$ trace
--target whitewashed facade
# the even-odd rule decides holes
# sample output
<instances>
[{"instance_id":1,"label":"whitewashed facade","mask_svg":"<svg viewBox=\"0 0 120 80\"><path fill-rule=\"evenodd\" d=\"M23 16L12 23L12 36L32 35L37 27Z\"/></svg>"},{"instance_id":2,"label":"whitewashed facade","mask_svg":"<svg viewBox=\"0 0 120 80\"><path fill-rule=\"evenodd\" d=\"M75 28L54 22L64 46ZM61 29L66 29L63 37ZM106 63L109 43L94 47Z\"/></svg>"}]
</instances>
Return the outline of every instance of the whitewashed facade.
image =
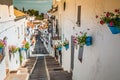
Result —
<instances>
[{"instance_id":1,"label":"whitewashed facade","mask_svg":"<svg viewBox=\"0 0 120 80\"><path fill-rule=\"evenodd\" d=\"M17 70L20 65L19 54L18 50L13 57L13 55L12 54L10 58L8 47L10 45L14 45L18 47L20 47L23 39L24 39L24 28L26 25L25 26L26 22L24 21L26 21L25 17L23 18L18 19L20 20L16 20L16 16L14 14L13 2L12 0L1 0L0 3L0 39L4 39L2 38L7 37L7 45L6 45L4 54L5 54L4 58L0 63L0 80L4 80L8 71Z\"/></svg>"},{"instance_id":2,"label":"whitewashed facade","mask_svg":"<svg viewBox=\"0 0 120 80\"><path fill-rule=\"evenodd\" d=\"M0 39L3 39L4 37L8 37L7 33L8 35L7 31L11 28L14 27L14 20L15 16L14 18L14 13L13 9L12 0L5 0L7 1L1 0L0 3ZM4 53L5 55L3 59L0 64L0 80L4 80L4 79L6 76L6 71L7 71L9 66L8 59L8 50L6 45L6 49Z\"/></svg>"},{"instance_id":3,"label":"whitewashed facade","mask_svg":"<svg viewBox=\"0 0 120 80\"><path fill-rule=\"evenodd\" d=\"M107 26L108 25L101 25L98 23L99 19L96 19L96 15L100 15L107 11L114 11L114 9L120 9L120 4L119 6L120 1L118 0L102 0L104 1L96 0L62 0L58 2L56 0L56 2L58 6L58 12L57 17L59 20L59 24L62 28L62 37L61 41L64 41L65 37L66 38L69 40L70 46L68 50L65 50L63 47L62 54L62 67L69 72L72 72L73 74L73 80L120 80L120 75L119 77L120 71L120 63L119 65L120 57L120 53L119 49L120 45L120 34L112 34ZM74 53L71 53L71 36L81 31L85 31L88 27L90 30L88 33L89 36L90 34L93 38L93 44L90 46L84 46L83 55L83 59L81 63L78 58L79 46L77 47L78 48L74 47ZM79 28L76 23L77 21L78 10L78 6L81 6L81 19L80 17L81 23ZM64 2L66 2L65 6L66 6L64 11ZM71 64L73 60L73 65ZM54 12L53 15L55 15L56 16ZM72 65L73 67L70 66Z\"/></svg>"}]
</instances>

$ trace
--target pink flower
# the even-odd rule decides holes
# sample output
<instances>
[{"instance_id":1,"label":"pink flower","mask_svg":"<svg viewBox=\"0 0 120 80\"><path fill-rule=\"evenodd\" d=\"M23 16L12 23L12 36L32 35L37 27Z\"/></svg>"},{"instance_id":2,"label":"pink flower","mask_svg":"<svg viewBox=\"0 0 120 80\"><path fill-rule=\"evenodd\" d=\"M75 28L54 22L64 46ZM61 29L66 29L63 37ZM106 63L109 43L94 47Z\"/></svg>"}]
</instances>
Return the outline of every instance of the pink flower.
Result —
<instances>
[{"instance_id":1,"label":"pink flower","mask_svg":"<svg viewBox=\"0 0 120 80\"><path fill-rule=\"evenodd\" d=\"M110 26L114 26L114 24L111 20L110 25Z\"/></svg>"},{"instance_id":2,"label":"pink flower","mask_svg":"<svg viewBox=\"0 0 120 80\"><path fill-rule=\"evenodd\" d=\"M106 14L106 17L109 17L110 15L110 13L108 11Z\"/></svg>"}]
</instances>

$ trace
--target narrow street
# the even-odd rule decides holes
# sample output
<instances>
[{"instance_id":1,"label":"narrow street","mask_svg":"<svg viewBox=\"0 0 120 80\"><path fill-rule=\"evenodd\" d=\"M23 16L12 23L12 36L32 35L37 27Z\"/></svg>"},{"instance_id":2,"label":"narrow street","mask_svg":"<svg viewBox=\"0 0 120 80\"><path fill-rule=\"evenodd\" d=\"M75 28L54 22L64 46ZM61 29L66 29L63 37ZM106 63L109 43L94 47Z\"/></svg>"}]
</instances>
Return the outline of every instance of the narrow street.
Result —
<instances>
[{"instance_id":1,"label":"narrow street","mask_svg":"<svg viewBox=\"0 0 120 80\"><path fill-rule=\"evenodd\" d=\"M36 39L35 47L33 53L34 54L48 54L48 53L44 45L40 39L38 39L37 41Z\"/></svg>"},{"instance_id":2,"label":"narrow street","mask_svg":"<svg viewBox=\"0 0 120 80\"><path fill-rule=\"evenodd\" d=\"M60 79L67 80L72 80L72 75L66 71L64 71L60 64L59 65L58 61L56 61L53 57L49 56L38 56L38 58L34 68L32 72L29 77L29 80L62 80ZM48 53L45 48L41 41L39 41L41 40L37 41L35 49L35 53L36 51L38 55L39 54L43 53L44 50L46 52L43 54ZM37 51L38 50L40 51Z\"/></svg>"},{"instance_id":3,"label":"narrow street","mask_svg":"<svg viewBox=\"0 0 120 80\"><path fill-rule=\"evenodd\" d=\"M120 22L120 0L0 0L0 80L120 80Z\"/></svg>"},{"instance_id":4,"label":"narrow street","mask_svg":"<svg viewBox=\"0 0 120 80\"><path fill-rule=\"evenodd\" d=\"M48 80L47 77L46 69L45 68L44 57L42 56L40 57L38 57L38 59L33 71L29 78L29 80Z\"/></svg>"}]
</instances>

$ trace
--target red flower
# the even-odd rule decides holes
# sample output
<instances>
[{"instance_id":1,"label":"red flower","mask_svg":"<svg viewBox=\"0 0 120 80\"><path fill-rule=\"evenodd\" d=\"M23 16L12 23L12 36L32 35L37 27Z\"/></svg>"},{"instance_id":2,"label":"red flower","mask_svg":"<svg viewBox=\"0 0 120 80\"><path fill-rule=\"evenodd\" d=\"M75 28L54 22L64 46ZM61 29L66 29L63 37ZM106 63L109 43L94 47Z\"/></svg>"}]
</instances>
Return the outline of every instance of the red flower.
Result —
<instances>
[{"instance_id":1,"label":"red flower","mask_svg":"<svg viewBox=\"0 0 120 80\"><path fill-rule=\"evenodd\" d=\"M111 20L110 25L110 26L114 26L114 24Z\"/></svg>"},{"instance_id":2,"label":"red flower","mask_svg":"<svg viewBox=\"0 0 120 80\"><path fill-rule=\"evenodd\" d=\"M105 23L102 19L100 22L101 26L102 25Z\"/></svg>"},{"instance_id":3,"label":"red flower","mask_svg":"<svg viewBox=\"0 0 120 80\"><path fill-rule=\"evenodd\" d=\"M119 12L119 10L117 9L115 9L115 12Z\"/></svg>"},{"instance_id":4,"label":"red flower","mask_svg":"<svg viewBox=\"0 0 120 80\"><path fill-rule=\"evenodd\" d=\"M110 15L110 13L108 11L106 14L106 17L109 17Z\"/></svg>"}]
</instances>

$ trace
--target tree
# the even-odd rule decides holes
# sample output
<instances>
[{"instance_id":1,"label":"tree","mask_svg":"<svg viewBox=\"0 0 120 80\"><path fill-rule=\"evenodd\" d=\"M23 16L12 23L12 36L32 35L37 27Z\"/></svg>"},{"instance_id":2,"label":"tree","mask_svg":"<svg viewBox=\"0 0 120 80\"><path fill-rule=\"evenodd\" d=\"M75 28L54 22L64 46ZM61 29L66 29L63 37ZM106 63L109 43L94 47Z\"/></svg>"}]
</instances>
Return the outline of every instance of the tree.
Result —
<instances>
[{"instance_id":1,"label":"tree","mask_svg":"<svg viewBox=\"0 0 120 80\"><path fill-rule=\"evenodd\" d=\"M25 8L23 6L22 11L25 12Z\"/></svg>"},{"instance_id":2,"label":"tree","mask_svg":"<svg viewBox=\"0 0 120 80\"><path fill-rule=\"evenodd\" d=\"M14 9L18 10L18 8L14 6Z\"/></svg>"}]
</instances>

